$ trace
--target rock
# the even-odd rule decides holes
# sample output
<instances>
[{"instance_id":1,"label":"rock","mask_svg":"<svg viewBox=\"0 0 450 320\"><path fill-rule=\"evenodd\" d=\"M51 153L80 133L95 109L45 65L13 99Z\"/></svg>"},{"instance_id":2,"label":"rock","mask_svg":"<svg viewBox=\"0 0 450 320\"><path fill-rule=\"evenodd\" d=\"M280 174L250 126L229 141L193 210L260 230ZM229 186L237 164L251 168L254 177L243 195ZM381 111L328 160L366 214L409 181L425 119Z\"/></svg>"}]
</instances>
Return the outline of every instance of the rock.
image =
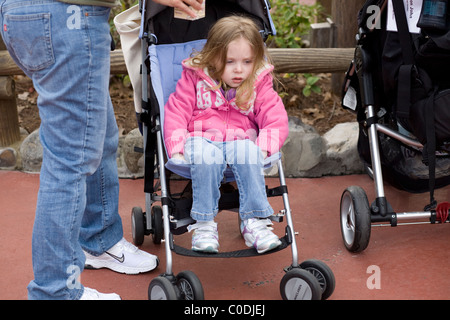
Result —
<instances>
[{"instance_id":1,"label":"rock","mask_svg":"<svg viewBox=\"0 0 450 320\"><path fill-rule=\"evenodd\" d=\"M20 147L20 151L21 155L23 171L36 173L39 172L41 167L43 154L43 150L42 146L40 142L39 133L39 129L36 130L26 137L22 143Z\"/></svg>"},{"instance_id":2,"label":"rock","mask_svg":"<svg viewBox=\"0 0 450 320\"><path fill-rule=\"evenodd\" d=\"M342 123L337 125L324 134L323 138L326 145L326 155L323 162L315 170L317 174L326 175L341 175L363 173L364 169L362 161L360 160L357 145L359 134L359 126L357 122L350 122L348 123Z\"/></svg>"},{"instance_id":3,"label":"rock","mask_svg":"<svg viewBox=\"0 0 450 320\"><path fill-rule=\"evenodd\" d=\"M13 148L3 148L5 149L0 149L0 168L5 169L15 168L17 160L16 152Z\"/></svg>"},{"instance_id":4,"label":"rock","mask_svg":"<svg viewBox=\"0 0 450 320\"><path fill-rule=\"evenodd\" d=\"M322 136L311 126L304 124L299 118L289 117L289 135L282 149L282 158L284 166L285 177L306 177L310 178L328 175L338 175L364 173L363 165L359 157L357 149L359 130L357 122L339 124ZM144 158L142 152L135 152L135 147L143 148L143 137L138 129L134 129L128 135L120 137L117 155L118 172L120 178L138 178L144 176ZM38 129L26 137L20 147L20 151L15 153L8 148L4 155L0 154L0 167L11 164L15 157L22 160L23 171L30 172L39 172L42 160L42 147L40 143ZM267 176L275 176L279 174L276 166L275 166L265 171ZM18 167L13 164L10 168Z\"/></svg>"},{"instance_id":5,"label":"rock","mask_svg":"<svg viewBox=\"0 0 450 320\"><path fill-rule=\"evenodd\" d=\"M322 138L313 127L303 123L300 119L293 117L289 117L289 135L282 149L284 164L284 172L286 177L303 177L308 176L308 172L319 164L322 160L325 152L324 143Z\"/></svg>"},{"instance_id":6,"label":"rock","mask_svg":"<svg viewBox=\"0 0 450 320\"><path fill-rule=\"evenodd\" d=\"M359 131L358 123L354 122L339 124L327 132L324 136L320 136L313 127L305 124L296 118L289 118L289 136L282 149L283 155L284 171L286 177L306 177L311 178L329 175L338 175L364 173L363 165L359 157L357 146Z\"/></svg>"},{"instance_id":7,"label":"rock","mask_svg":"<svg viewBox=\"0 0 450 320\"><path fill-rule=\"evenodd\" d=\"M136 178L144 176L144 156L142 152L136 152L135 147L143 149L143 137L137 128L128 133L121 141L119 145L118 156L119 177L124 178Z\"/></svg>"},{"instance_id":8,"label":"rock","mask_svg":"<svg viewBox=\"0 0 450 320\"><path fill-rule=\"evenodd\" d=\"M143 153L135 150L137 148L143 151L143 137L138 129L134 129L125 137L124 144L125 162L129 170L133 173L139 173L143 174L144 166L143 168L144 157Z\"/></svg>"}]
</instances>

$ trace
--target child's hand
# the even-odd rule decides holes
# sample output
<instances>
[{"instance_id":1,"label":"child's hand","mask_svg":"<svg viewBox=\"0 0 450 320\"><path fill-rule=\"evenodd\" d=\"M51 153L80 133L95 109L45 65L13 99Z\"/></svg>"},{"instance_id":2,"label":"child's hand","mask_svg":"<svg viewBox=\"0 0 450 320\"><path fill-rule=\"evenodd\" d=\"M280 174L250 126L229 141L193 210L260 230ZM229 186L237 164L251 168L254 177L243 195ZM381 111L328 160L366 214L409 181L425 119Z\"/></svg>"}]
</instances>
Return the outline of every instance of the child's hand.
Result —
<instances>
[{"instance_id":1,"label":"child's hand","mask_svg":"<svg viewBox=\"0 0 450 320\"><path fill-rule=\"evenodd\" d=\"M266 159L268 155L268 152L264 150L261 150L261 151L263 155L263 159Z\"/></svg>"},{"instance_id":2,"label":"child's hand","mask_svg":"<svg viewBox=\"0 0 450 320\"><path fill-rule=\"evenodd\" d=\"M176 154L173 154L171 158L175 160L175 159L179 160L186 161L183 154L179 153L174 153Z\"/></svg>"}]
</instances>

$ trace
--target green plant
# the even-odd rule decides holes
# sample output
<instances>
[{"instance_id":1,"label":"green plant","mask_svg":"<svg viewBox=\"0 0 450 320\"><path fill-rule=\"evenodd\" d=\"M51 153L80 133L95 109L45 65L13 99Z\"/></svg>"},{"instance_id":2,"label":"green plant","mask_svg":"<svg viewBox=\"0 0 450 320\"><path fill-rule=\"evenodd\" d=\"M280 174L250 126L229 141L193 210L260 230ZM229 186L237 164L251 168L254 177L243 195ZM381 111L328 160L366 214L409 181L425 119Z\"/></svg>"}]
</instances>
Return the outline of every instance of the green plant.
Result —
<instances>
[{"instance_id":1,"label":"green plant","mask_svg":"<svg viewBox=\"0 0 450 320\"><path fill-rule=\"evenodd\" d=\"M271 15L277 31L277 35L269 40L274 46L284 48L298 48L303 47L302 39L309 31L311 23L316 22L318 16L322 14L323 8L320 4L310 5L301 4L296 0L273 0L271 2L272 6Z\"/></svg>"},{"instance_id":2,"label":"green plant","mask_svg":"<svg viewBox=\"0 0 450 320\"><path fill-rule=\"evenodd\" d=\"M301 4L296 0L271 0L272 6L271 15L277 31L277 35L269 39L270 46L273 46L283 48L299 48L304 47L304 41L301 40L309 33L311 23L317 22L317 20L323 13L323 8L320 4L310 5ZM321 93L321 88L316 84L319 79L319 77L309 74L294 74L290 73L285 75L292 78L301 76L305 78L305 86L302 91L303 95L307 97L311 95L311 93Z\"/></svg>"},{"instance_id":3,"label":"green plant","mask_svg":"<svg viewBox=\"0 0 450 320\"><path fill-rule=\"evenodd\" d=\"M321 88L317 85L316 84L317 82L320 78L311 74L303 74L304 78L305 78L306 82L305 86L302 91L303 95L306 97L310 96L312 92L316 93L320 93L321 92Z\"/></svg>"}]
</instances>

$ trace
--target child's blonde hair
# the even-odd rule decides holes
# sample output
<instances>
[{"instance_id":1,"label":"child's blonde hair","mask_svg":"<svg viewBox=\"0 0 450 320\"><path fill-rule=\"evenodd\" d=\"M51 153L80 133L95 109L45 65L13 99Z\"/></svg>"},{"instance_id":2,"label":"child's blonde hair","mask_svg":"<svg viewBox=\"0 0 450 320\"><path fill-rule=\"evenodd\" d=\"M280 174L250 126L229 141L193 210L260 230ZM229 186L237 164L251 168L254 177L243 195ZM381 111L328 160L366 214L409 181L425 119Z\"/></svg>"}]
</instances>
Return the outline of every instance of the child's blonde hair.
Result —
<instances>
[{"instance_id":1,"label":"child's blonde hair","mask_svg":"<svg viewBox=\"0 0 450 320\"><path fill-rule=\"evenodd\" d=\"M250 103L252 99L254 90L253 86L256 79L255 75L256 71L264 65L267 55L264 42L257 26L250 18L239 16L230 16L218 20L211 29L208 34L207 42L204 47L192 60L193 65L202 69L207 68L209 75L219 83L218 87L222 86L222 82L221 77L224 71L227 57L227 49L229 44L236 39L243 38L248 41L253 50L254 56L254 65L253 76L247 79L237 88L236 95L236 104L241 110L246 110L251 107Z\"/></svg>"}]
</instances>

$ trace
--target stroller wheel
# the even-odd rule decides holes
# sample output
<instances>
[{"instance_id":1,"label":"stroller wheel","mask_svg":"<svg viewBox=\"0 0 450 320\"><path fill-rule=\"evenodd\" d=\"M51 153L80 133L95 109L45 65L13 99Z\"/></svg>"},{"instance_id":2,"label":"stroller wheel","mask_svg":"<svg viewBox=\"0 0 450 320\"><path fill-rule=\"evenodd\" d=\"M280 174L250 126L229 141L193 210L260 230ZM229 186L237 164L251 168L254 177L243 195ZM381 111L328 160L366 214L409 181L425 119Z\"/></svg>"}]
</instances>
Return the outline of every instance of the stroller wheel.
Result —
<instances>
[{"instance_id":1,"label":"stroller wheel","mask_svg":"<svg viewBox=\"0 0 450 320\"><path fill-rule=\"evenodd\" d=\"M162 208L159 206L153 206L151 210L151 215L153 231L152 234L153 243L156 244L160 244L162 239L163 239L164 230L163 223L163 217Z\"/></svg>"},{"instance_id":2,"label":"stroller wheel","mask_svg":"<svg viewBox=\"0 0 450 320\"><path fill-rule=\"evenodd\" d=\"M299 268L295 268L290 270L284 275L280 284L280 291L281 295L284 300L321 300L322 290L318 281L315 276L311 273L305 270Z\"/></svg>"},{"instance_id":3,"label":"stroller wheel","mask_svg":"<svg viewBox=\"0 0 450 320\"><path fill-rule=\"evenodd\" d=\"M204 300L204 293L202 285L198 278L193 272L189 271L182 271L176 276L177 280L177 285L179 289L181 295L180 300Z\"/></svg>"},{"instance_id":4,"label":"stroller wheel","mask_svg":"<svg viewBox=\"0 0 450 320\"><path fill-rule=\"evenodd\" d=\"M141 208L139 207L135 207L133 208L132 209L131 220L131 224L133 243L137 246L141 245L144 241L145 231L145 217L143 212Z\"/></svg>"},{"instance_id":5,"label":"stroller wheel","mask_svg":"<svg viewBox=\"0 0 450 320\"><path fill-rule=\"evenodd\" d=\"M177 295L175 287L171 281L167 278L163 276L158 276L151 281L149 285L148 292L148 300L177 300Z\"/></svg>"},{"instance_id":6,"label":"stroller wheel","mask_svg":"<svg viewBox=\"0 0 450 320\"><path fill-rule=\"evenodd\" d=\"M335 287L335 278L333 273L331 269L323 262L319 260L311 259L303 262L300 265L301 268L310 272L318 281L322 290L322 295L321 300L325 300L331 296L334 291Z\"/></svg>"},{"instance_id":7,"label":"stroller wheel","mask_svg":"<svg viewBox=\"0 0 450 320\"><path fill-rule=\"evenodd\" d=\"M341 233L347 250L354 252L359 252L364 250L368 245L370 237L371 227L371 213L366 193L361 187L355 186L351 186L344 191L341 198L340 209Z\"/></svg>"}]
</instances>

